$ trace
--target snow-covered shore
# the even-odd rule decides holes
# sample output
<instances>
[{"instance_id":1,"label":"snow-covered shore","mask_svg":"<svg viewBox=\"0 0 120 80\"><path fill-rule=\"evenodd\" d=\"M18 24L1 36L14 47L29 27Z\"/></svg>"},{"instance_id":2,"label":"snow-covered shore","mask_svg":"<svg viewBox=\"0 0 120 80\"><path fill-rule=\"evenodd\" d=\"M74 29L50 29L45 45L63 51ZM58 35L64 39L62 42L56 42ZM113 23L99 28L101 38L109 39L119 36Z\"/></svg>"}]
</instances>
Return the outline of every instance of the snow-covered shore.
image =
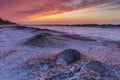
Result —
<instances>
[{"instance_id":1,"label":"snow-covered shore","mask_svg":"<svg viewBox=\"0 0 120 80\"><path fill-rule=\"evenodd\" d=\"M16 26L18 27L13 26L9 27L0 27L0 80L44 80L53 76L58 75L65 72L70 74L70 70L67 68L72 69L73 67L80 66L81 64L85 65L84 64L92 60L99 61L114 68L115 69L108 72L113 76L106 76L105 75L104 80L120 80L120 70L118 69L120 66L120 43L118 40L117 42L113 41L109 41L102 39L87 37L79 35L73 34L68 34L64 32L60 32L48 30L46 29L41 29L24 27ZM75 49L79 51L82 55L83 56L81 61L78 61L66 66L59 66L55 64L55 57L62 51L66 49ZM90 80L85 78L81 75L79 74L86 74L85 76L89 78L91 77L91 72L90 73L85 71L81 72L79 71L74 75L70 77L66 78L66 80ZM96 74L98 76L97 77L92 75L95 78L91 80L99 80L100 76ZM41 37L41 35L46 37L40 40L39 37ZM50 65L49 65L44 61L50 61ZM46 65L41 65L44 64Z\"/></svg>"}]
</instances>

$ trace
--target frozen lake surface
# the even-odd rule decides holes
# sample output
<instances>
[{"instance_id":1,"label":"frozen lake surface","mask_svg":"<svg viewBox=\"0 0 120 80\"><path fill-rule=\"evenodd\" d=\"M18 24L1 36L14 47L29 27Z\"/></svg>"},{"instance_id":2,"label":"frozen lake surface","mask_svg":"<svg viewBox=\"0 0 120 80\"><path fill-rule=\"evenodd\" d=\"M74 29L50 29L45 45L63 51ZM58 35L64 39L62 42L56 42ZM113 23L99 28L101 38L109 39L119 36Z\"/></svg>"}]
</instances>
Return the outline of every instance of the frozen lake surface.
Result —
<instances>
[{"instance_id":1,"label":"frozen lake surface","mask_svg":"<svg viewBox=\"0 0 120 80\"><path fill-rule=\"evenodd\" d=\"M116 41L120 41L120 36L119 38L120 34L120 28L106 28L92 27L82 27L68 26L70 27L66 26L61 26L63 27L59 26L31 26L29 27L34 27L42 29L47 29L63 32L67 32L71 34L74 33L75 34L79 34L84 36L95 37L108 39Z\"/></svg>"},{"instance_id":2,"label":"frozen lake surface","mask_svg":"<svg viewBox=\"0 0 120 80\"><path fill-rule=\"evenodd\" d=\"M34 27L38 27L41 29L30 28L22 26L14 26L8 27L4 26L0 28L0 80L45 80L49 78L53 78L54 80L54 76L61 74L63 75L67 73L67 74L74 73L74 75L66 77L67 78L63 80L86 80L87 76L87 80L91 80L91 75L93 76L92 80L120 80L120 41L111 41L111 42L100 39L99 38L95 40L90 38L93 37L98 37L110 39L119 40L119 33L120 29L118 28L93 28L87 27L89 28L83 27L63 27L37 26L32 26ZM81 54L81 60L75 61L76 62L69 64L71 65L65 65L61 66L56 64L57 62L56 58L60 52L65 50L66 49L74 49L80 52ZM93 60L101 62L106 67L108 71L106 71L104 78L99 74L90 69L86 68L86 64ZM90 37L85 37L73 34L79 34L81 35L88 36ZM63 33L61 32L67 32L71 34L69 34ZM81 70L76 72L76 70L79 70L80 68ZM50 30L44 30L46 29L52 29ZM62 31L60 32L55 32L57 31ZM56 31L51 31L51 30L55 30Z\"/></svg>"}]
</instances>

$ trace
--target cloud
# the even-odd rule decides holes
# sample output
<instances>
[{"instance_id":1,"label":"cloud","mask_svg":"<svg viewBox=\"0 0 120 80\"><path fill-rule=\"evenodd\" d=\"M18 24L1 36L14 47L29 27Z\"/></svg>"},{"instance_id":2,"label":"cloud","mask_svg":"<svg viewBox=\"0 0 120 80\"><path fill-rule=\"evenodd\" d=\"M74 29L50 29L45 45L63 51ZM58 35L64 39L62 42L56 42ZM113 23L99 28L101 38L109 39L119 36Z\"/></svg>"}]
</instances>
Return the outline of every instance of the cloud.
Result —
<instances>
[{"instance_id":1,"label":"cloud","mask_svg":"<svg viewBox=\"0 0 120 80\"><path fill-rule=\"evenodd\" d=\"M108 3L102 4L96 7L99 8L100 8L104 10L120 10L120 0L115 0L113 1L109 1Z\"/></svg>"},{"instance_id":2,"label":"cloud","mask_svg":"<svg viewBox=\"0 0 120 80\"><path fill-rule=\"evenodd\" d=\"M48 15L61 14L59 13L69 12L71 11L83 9L93 7L105 9L116 9L114 8L119 9L120 7L120 0L113 0L115 1L111 0L1 0L0 3L0 9L1 11L0 16L3 15L1 16L10 15L15 18L20 17L20 18L23 17L23 18L27 16L38 15L44 16ZM118 6L113 8L112 8L109 6ZM7 16L9 17L11 16Z\"/></svg>"},{"instance_id":3,"label":"cloud","mask_svg":"<svg viewBox=\"0 0 120 80\"><path fill-rule=\"evenodd\" d=\"M18 12L19 13L28 15L31 14L47 15L50 14L50 15L55 14L56 14L72 11L82 9L96 6L102 4L103 4L109 1L109 0L108 1L104 0L50 0L52 1L44 0L40 0L36 3L38 3L36 6L30 9L26 9Z\"/></svg>"}]
</instances>

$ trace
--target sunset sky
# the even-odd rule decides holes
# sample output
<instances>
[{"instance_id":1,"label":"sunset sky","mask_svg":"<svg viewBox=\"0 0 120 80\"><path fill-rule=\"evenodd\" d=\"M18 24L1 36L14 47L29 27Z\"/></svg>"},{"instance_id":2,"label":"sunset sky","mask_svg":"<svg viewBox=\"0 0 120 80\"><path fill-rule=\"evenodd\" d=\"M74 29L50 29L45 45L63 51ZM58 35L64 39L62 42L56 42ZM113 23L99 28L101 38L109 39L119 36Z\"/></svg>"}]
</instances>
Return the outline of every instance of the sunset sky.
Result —
<instances>
[{"instance_id":1,"label":"sunset sky","mask_svg":"<svg viewBox=\"0 0 120 80\"><path fill-rule=\"evenodd\" d=\"M30 23L47 24L67 24L75 24L93 23L101 23L110 24L108 23L116 24L120 24L120 0L0 0L0 17L19 23Z\"/></svg>"}]
</instances>

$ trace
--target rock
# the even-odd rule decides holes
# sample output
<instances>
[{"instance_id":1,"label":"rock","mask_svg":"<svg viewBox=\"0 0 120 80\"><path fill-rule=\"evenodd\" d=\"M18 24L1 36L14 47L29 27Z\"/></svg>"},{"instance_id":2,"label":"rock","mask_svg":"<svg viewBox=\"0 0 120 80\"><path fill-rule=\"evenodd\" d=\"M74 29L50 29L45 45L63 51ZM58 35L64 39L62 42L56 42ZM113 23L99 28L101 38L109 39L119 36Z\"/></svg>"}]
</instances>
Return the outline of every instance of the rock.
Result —
<instances>
[{"instance_id":1,"label":"rock","mask_svg":"<svg viewBox=\"0 0 120 80\"><path fill-rule=\"evenodd\" d=\"M64 79L69 78L75 75L73 74L75 73L63 73L58 75L51 77L53 78L48 78L45 80L66 80Z\"/></svg>"},{"instance_id":2,"label":"rock","mask_svg":"<svg viewBox=\"0 0 120 80\"><path fill-rule=\"evenodd\" d=\"M105 66L102 62L96 61L93 61L89 62L87 65L86 63L86 67L92 70L101 74L104 74L107 70Z\"/></svg>"},{"instance_id":3,"label":"rock","mask_svg":"<svg viewBox=\"0 0 120 80\"><path fill-rule=\"evenodd\" d=\"M38 47L59 47L64 46L64 41L60 39L58 39L60 38L56 36L49 33L41 33L39 34L38 34L30 38L28 38L24 43L23 41L23 45L31 46Z\"/></svg>"},{"instance_id":4,"label":"rock","mask_svg":"<svg viewBox=\"0 0 120 80\"><path fill-rule=\"evenodd\" d=\"M69 64L77 60L80 60L80 57L81 55L79 51L72 49L68 49L63 51L58 55L58 56L56 60L57 60L57 64Z\"/></svg>"},{"instance_id":5,"label":"rock","mask_svg":"<svg viewBox=\"0 0 120 80\"><path fill-rule=\"evenodd\" d=\"M104 80L120 80L120 78L118 77L104 77Z\"/></svg>"},{"instance_id":6,"label":"rock","mask_svg":"<svg viewBox=\"0 0 120 80\"><path fill-rule=\"evenodd\" d=\"M97 80L94 78L86 78L88 79L84 79L87 80Z\"/></svg>"}]
</instances>

